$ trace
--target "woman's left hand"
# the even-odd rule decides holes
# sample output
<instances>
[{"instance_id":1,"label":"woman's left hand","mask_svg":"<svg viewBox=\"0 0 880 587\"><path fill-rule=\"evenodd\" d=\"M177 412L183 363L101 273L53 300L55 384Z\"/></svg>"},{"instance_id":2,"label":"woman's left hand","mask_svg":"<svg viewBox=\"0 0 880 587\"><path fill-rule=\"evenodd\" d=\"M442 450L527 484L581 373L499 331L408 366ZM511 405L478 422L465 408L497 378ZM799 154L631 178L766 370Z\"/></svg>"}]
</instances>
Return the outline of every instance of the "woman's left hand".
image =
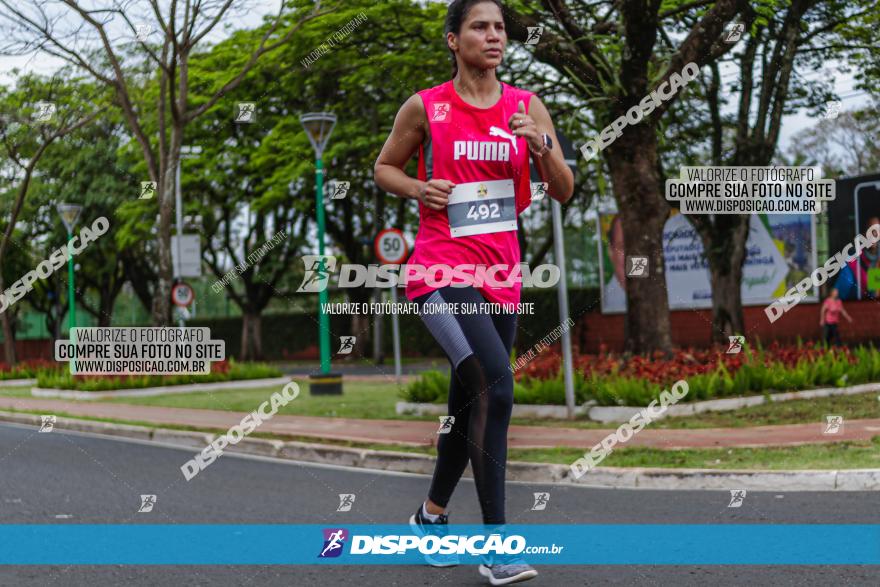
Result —
<instances>
[{"instance_id":1,"label":"woman's left hand","mask_svg":"<svg viewBox=\"0 0 880 587\"><path fill-rule=\"evenodd\" d=\"M543 147L543 140L539 134L534 119L526 113L525 106L521 99L518 106L518 112L513 114L509 119L508 124L514 135L525 137L531 151L540 151Z\"/></svg>"}]
</instances>

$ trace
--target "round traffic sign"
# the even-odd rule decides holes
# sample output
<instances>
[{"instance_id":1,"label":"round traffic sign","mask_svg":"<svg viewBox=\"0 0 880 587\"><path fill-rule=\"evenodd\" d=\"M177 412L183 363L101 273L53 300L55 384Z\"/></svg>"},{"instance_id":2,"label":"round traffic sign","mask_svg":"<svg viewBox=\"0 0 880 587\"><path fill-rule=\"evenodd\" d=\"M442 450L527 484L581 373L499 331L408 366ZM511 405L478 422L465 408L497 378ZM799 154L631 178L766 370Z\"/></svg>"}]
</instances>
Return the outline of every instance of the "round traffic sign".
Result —
<instances>
[{"instance_id":1,"label":"round traffic sign","mask_svg":"<svg viewBox=\"0 0 880 587\"><path fill-rule=\"evenodd\" d=\"M384 264L400 264L404 262L408 255L408 247L402 231L398 229L390 228L381 231L377 236L374 243L374 248L377 258Z\"/></svg>"},{"instance_id":2,"label":"round traffic sign","mask_svg":"<svg viewBox=\"0 0 880 587\"><path fill-rule=\"evenodd\" d=\"M179 307L187 307L191 305L194 300L194 292L191 286L182 282L181 283L175 284L172 289L172 302Z\"/></svg>"}]
</instances>

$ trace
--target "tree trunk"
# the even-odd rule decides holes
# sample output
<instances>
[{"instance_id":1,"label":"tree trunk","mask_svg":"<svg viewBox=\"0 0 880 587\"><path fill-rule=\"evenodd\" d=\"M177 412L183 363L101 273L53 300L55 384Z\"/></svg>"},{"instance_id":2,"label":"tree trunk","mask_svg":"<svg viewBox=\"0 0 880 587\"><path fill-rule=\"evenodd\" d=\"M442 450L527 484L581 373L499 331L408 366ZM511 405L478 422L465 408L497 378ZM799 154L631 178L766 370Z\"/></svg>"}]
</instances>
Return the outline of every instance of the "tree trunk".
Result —
<instances>
[{"instance_id":1,"label":"tree trunk","mask_svg":"<svg viewBox=\"0 0 880 587\"><path fill-rule=\"evenodd\" d=\"M712 299L713 320L712 325L711 341L727 344L730 336L745 333L742 305L741 290L744 262L746 255L746 245L751 217L743 215L716 215L714 223L696 223L704 246L704 253L709 265Z\"/></svg>"},{"instance_id":2,"label":"tree trunk","mask_svg":"<svg viewBox=\"0 0 880 587\"><path fill-rule=\"evenodd\" d=\"M156 292L153 298L153 325L158 326L165 326L169 324L171 317L170 299L173 274L171 251L170 247L172 216L175 203L176 167L179 163L182 131L178 129L173 129L170 150L166 165L161 176L158 238L158 276Z\"/></svg>"},{"instance_id":3,"label":"tree trunk","mask_svg":"<svg viewBox=\"0 0 880 587\"><path fill-rule=\"evenodd\" d=\"M151 286L156 283L156 276L150 272L146 264L123 252L124 258L123 257L124 278L130 285L135 295L147 312L152 312L154 295L151 291Z\"/></svg>"},{"instance_id":4,"label":"tree trunk","mask_svg":"<svg viewBox=\"0 0 880 587\"><path fill-rule=\"evenodd\" d=\"M99 302L99 306L101 310L100 314L98 317L98 327L107 327L111 326L113 308L114 308L115 297L109 289L108 287L106 292L102 292Z\"/></svg>"},{"instance_id":5,"label":"tree trunk","mask_svg":"<svg viewBox=\"0 0 880 587\"><path fill-rule=\"evenodd\" d=\"M9 316L8 311L4 311L0 316L0 322L2 322L2 327L4 339L4 359L7 367L13 367L16 363L15 342Z\"/></svg>"},{"instance_id":6,"label":"tree trunk","mask_svg":"<svg viewBox=\"0 0 880 587\"><path fill-rule=\"evenodd\" d=\"M61 339L61 318L64 314L64 311L60 302L56 299L49 312L46 313L46 322L47 328L52 335L53 341ZM53 309L54 307L54 315L53 313Z\"/></svg>"},{"instance_id":7,"label":"tree trunk","mask_svg":"<svg viewBox=\"0 0 880 587\"><path fill-rule=\"evenodd\" d=\"M731 335L744 333L743 317L740 290L742 275L742 267L732 268L726 272L713 271L711 275L711 285L713 293L712 302L713 308L712 341L727 343Z\"/></svg>"},{"instance_id":8,"label":"tree trunk","mask_svg":"<svg viewBox=\"0 0 880 587\"><path fill-rule=\"evenodd\" d=\"M261 360L263 357L262 351L261 324L261 313L250 311L245 311L242 315L241 350L241 360Z\"/></svg>"},{"instance_id":9,"label":"tree trunk","mask_svg":"<svg viewBox=\"0 0 880 587\"><path fill-rule=\"evenodd\" d=\"M625 322L625 350L634 353L646 353L656 350L669 351L672 347L668 301L664 266L662 232L669 213L669 207L662 192L658 172L656 130L644 121L639 125L629 127L606 151L611 174L614 194L617 202L624 234L624 248L627 257L635 256L648 257L648 278L628 277L626 281L627 312Z\"/></svg>"},{"instance_id":10,"label":"tree trunk","mask_svg":"<svg viewBox=\"0 0 880 587\"><path fill-rule=\"evenodd\" d=\"M9 313L11 308L6 308L0 315L0 323L2 323L2 328L4 339L4 361L9 368L16 364L16 357L14 339ZM0 265L0 296L6 291L5 281L2 276L2 265Z\"/></svg>"}]
</instances>

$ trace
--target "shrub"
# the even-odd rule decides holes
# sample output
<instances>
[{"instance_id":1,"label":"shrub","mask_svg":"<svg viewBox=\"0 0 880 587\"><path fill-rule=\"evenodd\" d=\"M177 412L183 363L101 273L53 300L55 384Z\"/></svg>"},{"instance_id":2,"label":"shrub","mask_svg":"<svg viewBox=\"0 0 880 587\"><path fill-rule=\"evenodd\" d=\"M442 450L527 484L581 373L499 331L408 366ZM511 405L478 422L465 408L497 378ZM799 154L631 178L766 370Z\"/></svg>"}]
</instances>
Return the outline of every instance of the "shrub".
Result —
<instances>
[{"instance_id":1,"label":"shrub","mask_svg":"<svg viewBox=\"0 0 880 587\"><path fill-rule=\"evenodd\" d=\"M401 397L410 402L423 403L446 403L448 400L448 392L450 383L449 376L442 372L435 370L430 370L422 373L417 380L413 381L411 384L401 391Z\"/></svg>"},{"instance_id":2,"label":"shrub","mask_svg":"<svg viewBox=\"0 0 880 587\"><path fill-rule=\"evenodd\" d=\"M575 358L575 398L578 405L592 398L600 405L646 406L676 381L683 379L688 383L689 393L683 398L683 402L806 389L813 387L850 385L880 380L880 352L873 347L830 349L816 345L802 343L794 347L779 346L747 348L740 354L730 355L717 351L677 351L671 360L661 356L624 358L610 355L595 357L580 356ZM546 404L565 405L564 382L559 357L548 351L515 373L514 402L522 404ZM403 395L411 401L446 402L449 378L438 372L430 372L409 386Z\"/></svg>"},{"instance_id":3,"label":"shrub","mask_svg":"<svg viewBox=\"0 0 880 587\"><path fill-rule=\"evenodd\" d=\"M14 367L10 368L4 364L0 368L0 380L19 379L27 379L36 378L40 373L45 371L52 372L57 372L61 370L61 366L55 362L41 359L18 362Z\"/></svg>"},{"instance_id":4,"label":"shrub","mask_svg":"<svg viewBox=\"0 0 880 587\"><path fill-rule=\"evenodd\" d=\"M564 375L561 368L553 378L545 379L526 377L514 384L514 401L518 404L540 405L545 404L565 405L565 394ZM574 376L574 393L576 405L582 404L593 395L589 392L588 383L583 374L575 371Z\"/></svg>"},{"instance_id":5,"label":"shrub","mask_svg":"<svg viewBox=\"0 0 880 587\"><path fill-rule=\"evenodd\" d=\"M514 383L514 393L515 403L524 404L565 404L563 375L560 371L555 378L547 380L535 379ZM407 401L421 403L448 403L449 376L442 372L434 370L430 370L422 373L418 378L401 391L400 396ZM587 382L582 374L575 372L574 377L576 403L582 403L589 398Z\"/></svg>"},{"instance_id":6,"label":"shrub","mask_svg":"<svg viewBox=\"0 0 880 587\"><path fill-rule=\"evenodd\" d=\"M84 375L71 375L67 369L52 371L44 370L37 373L37 386L47 388L73 389L83 391L101 391L115 389L128 389L213 382L242 380L278 377L282 375L281 371L275 367L262 363L240 363L231 359L212 364L212 373L204 375Z\"/></svg>"}]
</instances>

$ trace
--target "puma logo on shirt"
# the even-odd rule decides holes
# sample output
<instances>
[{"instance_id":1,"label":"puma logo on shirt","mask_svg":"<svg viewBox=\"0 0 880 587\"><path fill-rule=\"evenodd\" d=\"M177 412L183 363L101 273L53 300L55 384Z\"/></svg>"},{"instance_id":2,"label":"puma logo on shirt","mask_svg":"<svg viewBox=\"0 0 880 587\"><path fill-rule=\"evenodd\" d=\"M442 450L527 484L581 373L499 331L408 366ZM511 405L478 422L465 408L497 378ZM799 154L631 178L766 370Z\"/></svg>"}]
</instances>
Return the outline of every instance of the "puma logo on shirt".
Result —
<instances>
[{"instance_id":1,"label":"puma logo on shirt","mask_svg":"<svg viewBox=\"0 0 880 587\"><path fill-rule=\"evenodd\" d=\"M506 162L510 161L510 147L506 142L490 141L454 141L454 160L458 160L463 156L472 161L502 161ZM496 126L491 126L489 130L489 136L501 137L507 139L513 147L515 153L518 153L518 148L516 142L517 137Z\"/></svg>"},{"instance_id":2,"label":"puma logo on shirt","mask_svg":"<svg viewBox=\"0 0 880 587\"><path fill-rule=\"evenodd\" d=\"M518 153L518 150L516 142L516 136L511 134L500 128L495 126L491 126L489 132L489 136L499 136L507 139L510 141L515 153Z\"/></svg>"}]
</instances>

